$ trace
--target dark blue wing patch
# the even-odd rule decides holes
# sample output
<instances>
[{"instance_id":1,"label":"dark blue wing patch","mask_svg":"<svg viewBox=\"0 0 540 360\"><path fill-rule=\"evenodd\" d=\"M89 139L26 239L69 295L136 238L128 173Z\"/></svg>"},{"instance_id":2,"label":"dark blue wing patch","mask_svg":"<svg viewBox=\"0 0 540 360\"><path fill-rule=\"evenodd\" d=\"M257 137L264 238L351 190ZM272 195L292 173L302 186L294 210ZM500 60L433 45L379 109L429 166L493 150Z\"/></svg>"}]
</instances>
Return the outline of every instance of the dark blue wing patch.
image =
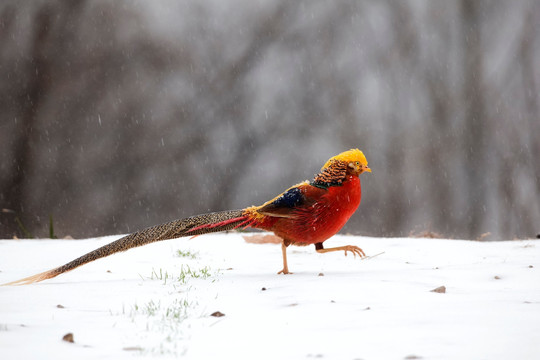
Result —
<instances>
[{"instance_id":1,"label":"dark blue wing patch","mask_svg":"<svg viewBox=\"0 0 540 360\"><path fill-rule=\"evenodd\" d=\"M284 207L292 208L302 204L304 198L302 194L301 189L296 187L290 189L284 193L271 204L277 208Z\"/></svg>"}]
</instances>

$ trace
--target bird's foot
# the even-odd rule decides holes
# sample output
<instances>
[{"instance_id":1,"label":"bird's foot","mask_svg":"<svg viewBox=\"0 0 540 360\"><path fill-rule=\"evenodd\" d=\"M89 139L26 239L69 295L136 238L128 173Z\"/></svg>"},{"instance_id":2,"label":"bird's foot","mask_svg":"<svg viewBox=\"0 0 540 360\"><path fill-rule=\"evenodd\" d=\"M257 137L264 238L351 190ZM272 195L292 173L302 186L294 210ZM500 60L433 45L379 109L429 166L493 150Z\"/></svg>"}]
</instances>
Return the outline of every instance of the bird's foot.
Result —
<instances>
[{"instance_id":1,"label":"bird's foot","mask_svg":"<svg viewBox=\"0 0 540 360\"><path fill-rule=\"evenodd\" d=\"M357 254L360 258L366 257L366 255L362 249L356 246L352 245L347 245L345 246L342 247L343 252L344 250L345 256L347 256L347 252L349 251L353 253L353 254L355 258Z\"/></svg>"},{"instance_id":2,"label":"bird's foot","mask_svg":"<svg viewBox=\"0 0 540 360\"><path fill-rule=\"evenodd\" d=\"M347 253L347 252L351 252L356 258L356 254L357 255L361 258L367 257L362 249L356 246L352 245L347 245L345 246L336 247L332 248L320 249L315 250L319 253L324 253L336 251L344 251L346 257Z\"/></svg>"},{"instance_id":3,"label":"bird's foot","mask_svg":"<svg viewBox=\"0 0 540 360\"><path fill-rule=\"evenodd\" d=\"M289 272L287 268L285 268L281 270L276 274L283 274L285 275L290 274L294 274L291 272Z\"/></svg>"}]
</instances>

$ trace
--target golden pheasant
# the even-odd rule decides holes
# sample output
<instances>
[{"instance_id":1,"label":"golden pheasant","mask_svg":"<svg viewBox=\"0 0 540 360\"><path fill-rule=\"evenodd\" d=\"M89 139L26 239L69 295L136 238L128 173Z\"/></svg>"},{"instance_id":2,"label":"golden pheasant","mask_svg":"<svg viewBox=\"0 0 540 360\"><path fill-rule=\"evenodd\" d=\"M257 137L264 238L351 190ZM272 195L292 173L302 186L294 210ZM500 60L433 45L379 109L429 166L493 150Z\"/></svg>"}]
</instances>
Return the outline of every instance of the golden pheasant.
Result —
<instances>
[{"instance_id":1,"label":"golden pheasant","mask_svg":"<svg viewBox=\"0 0 540 360\"><path fill-rule=\"evenodd\" d=\"M361 257L366 256L360 247L350 245L324 249L323 242L338 232L356 210L361 200L361 188L359 175L364 172L372 172L364 155L359 149L351 149L329 159L312 181L306 181L293 186L271 200L259 206L252 206L244 209L215 212L191 217L155 226L130 234L86 254L64 265L42 273L9 283L4 285L29 284L52 278L95 260L129 249L158 241L248 227L272 231L282 239L283 269L277 273L289 274L286 251L289 245L305 245L314 244L317 252L322 253L338 251L350 252Z\"/></svg>"}]
</instances>

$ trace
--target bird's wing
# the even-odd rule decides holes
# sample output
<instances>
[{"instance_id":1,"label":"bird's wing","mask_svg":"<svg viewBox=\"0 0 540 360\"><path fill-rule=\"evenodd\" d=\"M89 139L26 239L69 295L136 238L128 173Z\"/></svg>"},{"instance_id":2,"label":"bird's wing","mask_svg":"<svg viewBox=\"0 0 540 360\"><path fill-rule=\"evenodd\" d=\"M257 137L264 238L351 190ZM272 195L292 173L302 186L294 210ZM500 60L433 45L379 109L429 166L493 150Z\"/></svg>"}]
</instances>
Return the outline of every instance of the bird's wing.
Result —
<instances>
[{"instance_id":1,"label":"bird's wing","mask_svg":"<svg viewBox=\"0 0 540 360\"><path fill-rule=\"evenodd\" d=\"M307 182L303 182L288 189L284 192L273 199L267 202L257 209L258 213L268 216L276 217L289 218L295 217L295 212L300 208L308 207L315 203L320 197L327 193L326 189L319 188L311 185Z\"/></svg>"}]
</instances>

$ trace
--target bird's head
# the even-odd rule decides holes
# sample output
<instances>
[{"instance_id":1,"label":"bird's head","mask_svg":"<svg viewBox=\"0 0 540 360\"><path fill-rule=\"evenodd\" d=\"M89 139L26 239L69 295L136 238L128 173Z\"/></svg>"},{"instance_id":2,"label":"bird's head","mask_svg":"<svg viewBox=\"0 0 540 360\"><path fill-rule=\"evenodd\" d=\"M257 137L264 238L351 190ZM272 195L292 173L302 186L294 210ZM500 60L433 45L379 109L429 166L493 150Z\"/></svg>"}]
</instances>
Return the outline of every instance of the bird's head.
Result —
<instances>
[{"instance_id":1,"label":"bird's head","mask_svg":"<svg viewBox=\"0 0 540 360\"><path fill-rule=\"evenodd\" d=\"M347 173L354 175L359 175L364 172L371 172L371 170L368 166L368 163L362 151L358 149L352 149L341 153L329 159L320 170L323 171L331 167L335 162L347 164Z\"/></svg>"}]
</instances>

